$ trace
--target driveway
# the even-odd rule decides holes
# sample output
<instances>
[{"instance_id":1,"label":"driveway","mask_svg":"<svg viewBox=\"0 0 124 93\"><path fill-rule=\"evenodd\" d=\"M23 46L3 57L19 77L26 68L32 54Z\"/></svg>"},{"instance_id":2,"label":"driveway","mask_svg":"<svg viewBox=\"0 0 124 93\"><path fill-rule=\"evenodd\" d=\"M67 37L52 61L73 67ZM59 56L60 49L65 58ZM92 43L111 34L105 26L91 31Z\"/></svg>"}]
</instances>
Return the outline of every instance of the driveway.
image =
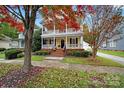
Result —
<instances>
[{"instance_id":1,"label":"driveway","mask_svg":"<svg viewBox=\"0 0 124 93\"><path fill-rule=\"evenodd\" d=\"M97 55L101 57L107 58L119 63L124 65L124 58L117 56L106 54L98 52Z\"/></svg>"}]
</instances>

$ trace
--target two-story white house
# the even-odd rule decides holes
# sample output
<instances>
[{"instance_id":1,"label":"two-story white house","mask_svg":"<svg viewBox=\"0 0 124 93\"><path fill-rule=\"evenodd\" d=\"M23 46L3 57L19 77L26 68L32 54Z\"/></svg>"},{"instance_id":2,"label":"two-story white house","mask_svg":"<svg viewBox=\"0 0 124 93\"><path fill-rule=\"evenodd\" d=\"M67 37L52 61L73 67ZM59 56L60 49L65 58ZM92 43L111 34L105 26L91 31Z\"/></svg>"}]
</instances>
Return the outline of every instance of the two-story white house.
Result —
<instances>
[{"instance_id":1,"label":"two-story white house","mask_svg":"<svg viewBox=\"0 0 124 93\"><path fill-rule=\"evenodd\" d=\"M42 42L42 49L54 49L52 48L60 49L64 49L62 48L69 49L83 49L83 30L76 30L72 28L67 28L67 27L66 25L66 29L65 29L62 31L56 29L50 30L45 29L44 31L42 28L42 36L41 34Z\"/></svg>"}]
</instances>

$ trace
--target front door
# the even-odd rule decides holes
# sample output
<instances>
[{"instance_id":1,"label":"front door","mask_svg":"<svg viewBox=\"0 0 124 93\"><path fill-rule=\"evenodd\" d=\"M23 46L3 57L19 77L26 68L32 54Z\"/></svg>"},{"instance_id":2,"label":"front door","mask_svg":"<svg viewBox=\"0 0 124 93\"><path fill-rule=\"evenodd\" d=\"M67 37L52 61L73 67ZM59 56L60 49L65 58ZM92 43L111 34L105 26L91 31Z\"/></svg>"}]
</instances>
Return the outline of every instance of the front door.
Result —
<instances>
[{"instance_id":1,"label":"front door","mask_svg":"<svg viewBox=\"0 0 124 93\"><path fill-rule=\"evenodd\" d=\"M61 42L61 48L64 48L64 39L62 39Z\"/></svg>"}]
</instances>

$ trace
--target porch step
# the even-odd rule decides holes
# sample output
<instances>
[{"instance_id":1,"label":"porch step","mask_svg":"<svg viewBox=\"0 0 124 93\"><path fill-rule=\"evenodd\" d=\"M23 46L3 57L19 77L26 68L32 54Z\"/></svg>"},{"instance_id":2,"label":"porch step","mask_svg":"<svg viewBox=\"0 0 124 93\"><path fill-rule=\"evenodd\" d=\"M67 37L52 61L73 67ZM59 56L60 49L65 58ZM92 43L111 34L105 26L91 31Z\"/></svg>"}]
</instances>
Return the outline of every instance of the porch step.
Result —
<instances>
[{"instance_id":1,"label":"porch step","mask_svg":"<svg viewBox=\"0 0 124 93\"><path fill-rule=\"evenodd\" d=\"M65 51L62 49L59 49L55 50L51 51L51 52L50 56L57 57L64 57L65 55Z\"/></svg>"}]
</instances>

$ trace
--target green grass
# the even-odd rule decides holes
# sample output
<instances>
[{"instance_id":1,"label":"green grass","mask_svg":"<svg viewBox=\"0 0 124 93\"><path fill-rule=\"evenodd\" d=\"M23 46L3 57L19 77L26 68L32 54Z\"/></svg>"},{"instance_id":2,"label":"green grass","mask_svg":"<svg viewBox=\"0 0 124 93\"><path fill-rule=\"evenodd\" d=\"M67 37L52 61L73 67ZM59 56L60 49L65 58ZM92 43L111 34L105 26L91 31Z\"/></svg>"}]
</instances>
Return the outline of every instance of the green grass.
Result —
<instances>
[{"instance_id":1,"label":"green grass","mask_svg":"<svg viewBox=\"0 0 124 93\"><path fill-rule=\"evenodd\" d=\"M19 69L21 66L20 65L16 65L5 63L0 63L0 77L4 76L10 71L15 69Z\"/></svg>"},{"instance_id":2,"label":"green grass","mask_svg":"<svg viewBox=\"0 0 124 93\"><path fill-rule=\"evenodd\" d=\"M84 88L99 87L97 88L103 87L120 88L124 88L124 75L118 74L97 73L93 71L91 72L78 71L74 70L70 70L55 68L44 68L46 69L42 71L37 75L35 76L30 79L27 80L24 85L19 86L17 87L28 88L45 88L43 87L50 88ZM21 65L13 64L4 63L0 63L0 77L5 76L7 74L12 70L16 69L20 69Z\"/></svg>"},{"instance_id":3,"label":"green grass","mask_svg":"<svg viewBox=\"0 0 124 93\"><path fill-rule=\"evenodd\" d=\"M79 64L90 65L101 66L105 66L118 67L124 67L124 65L120 64L109 59L104 58L100 57L97 57L98 62L95 62L89 59L89 58L75 57L65 57L62 62L66 63Z\"/></svg>"},{"instance_id":4,"label":"green grass","mask_svg":"<svg viewBox=\"0 0 124 93\"><path fill-rule=\"evenodd\" d=\"M44 57L42 56L32 56L32 61L43 61L44 59Z\"/></svg>"},{"instance_id":5,"label":"green grass","mask_svg":"<svg viewBox=\"0 0 124 93\"><path fill-rule=\"evenodd\" d=\"M4 59L5 58L5 54L0 52L0 58Z\"/></svg>"},{"instance_id":6,"label":"green grass","mask_svg":"<svg viewBox=\"0 0 124 93\"><path fill-rule=\"evenodd\" d=\"M44 60L44 56L37 56L33 55L32 57L32 61L43 61ZM23 59L25 58L18 58L22 60Z\"/></svg>"},{"instance_id":7,"label":"green grass","mask_svg":"<svg viewBox=\"0 0 124 93\"><path fill-rule=\"evenodd\" d=\"M69 70L61 69L50 68L42 72L37 76L33 78L31 79L33 80L28 80L24 86L20 86L20 87L29 88L45 88L43 87L50 88L84 88L99 87L97 88L102 87L108 87L106 88L111 87L115 88L118 87L124 87L124 75L116 74L99 73L93 72L89 72L91 73L82 71Z\"/></svg>"},{"instance_id":8,"label":"green grass","mask_svg":"<svg viewBox=\"0 0 124 93\"><path fill-rule=\"evenodd\" d=\"M99 52L112 55L117 56L124 57L124 52L118 51L105 50L99 50Z\"/></svg>"},{"instance_id":9,"label":"green grass","mask_svg":"<svg viewBox=\"0 0 124 93\"><path fill-rule=\"evenodd\" d=\"M32 61L40 61L44 60L44 57L42 56L38 56L32 55ZM0 53L0 58L4 59L5 58L5 54L4 53ZM25 58L18 58L22 60L23 59Z\"/></svg>"}]
</instances>

